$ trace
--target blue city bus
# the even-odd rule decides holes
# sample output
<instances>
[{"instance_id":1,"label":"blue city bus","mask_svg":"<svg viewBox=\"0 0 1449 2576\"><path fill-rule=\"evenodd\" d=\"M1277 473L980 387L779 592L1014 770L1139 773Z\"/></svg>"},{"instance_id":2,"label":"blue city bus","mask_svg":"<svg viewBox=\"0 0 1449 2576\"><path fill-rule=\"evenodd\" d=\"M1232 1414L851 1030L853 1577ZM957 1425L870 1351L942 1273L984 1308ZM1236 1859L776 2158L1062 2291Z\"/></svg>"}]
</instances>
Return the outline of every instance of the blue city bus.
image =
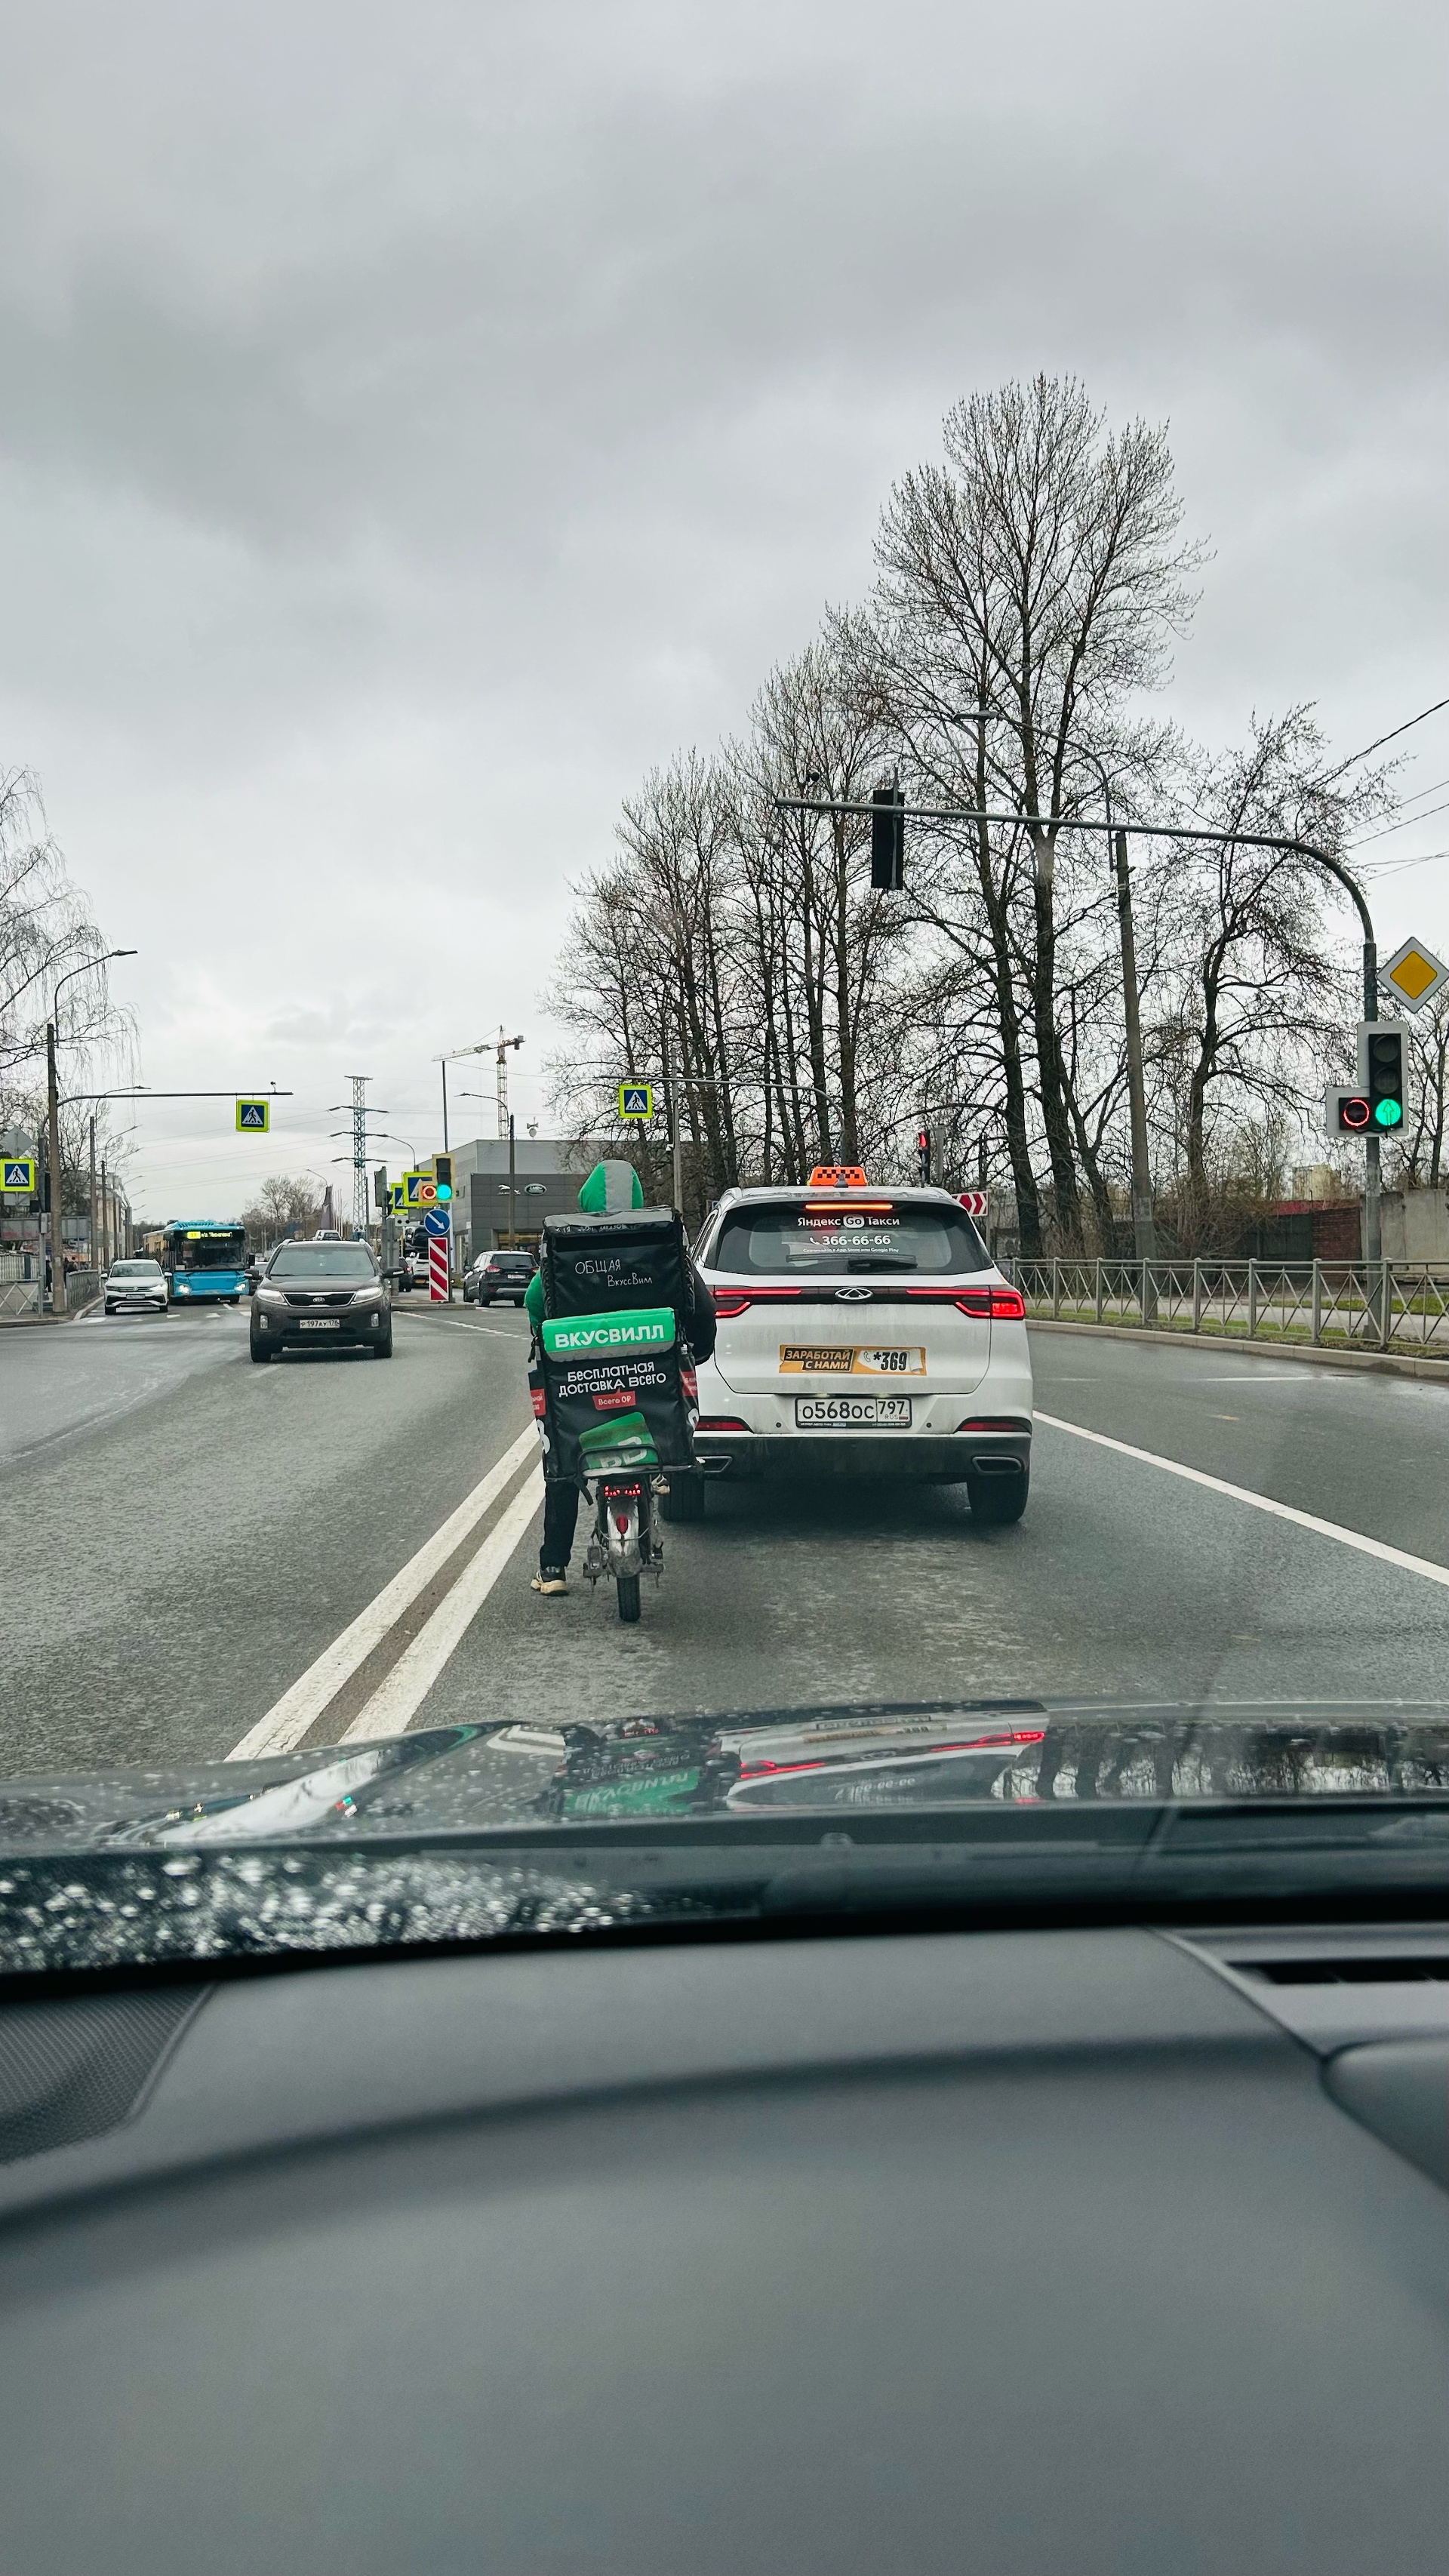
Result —
<instances>
[{"instance_id":1,"label":"blue city bus","mask_svg":"<svg viewBox=\"0 0 1449 2576\"><path fill-rule=\"evenodd\" d=\"M192 1303L223 1300L235 1305L246 1290L246 1233L241 1222L210 1219L171 1220L162 1230L162 1241L157 1256L166 1275L172 1303Z\"/></svg>"}]
</instances>

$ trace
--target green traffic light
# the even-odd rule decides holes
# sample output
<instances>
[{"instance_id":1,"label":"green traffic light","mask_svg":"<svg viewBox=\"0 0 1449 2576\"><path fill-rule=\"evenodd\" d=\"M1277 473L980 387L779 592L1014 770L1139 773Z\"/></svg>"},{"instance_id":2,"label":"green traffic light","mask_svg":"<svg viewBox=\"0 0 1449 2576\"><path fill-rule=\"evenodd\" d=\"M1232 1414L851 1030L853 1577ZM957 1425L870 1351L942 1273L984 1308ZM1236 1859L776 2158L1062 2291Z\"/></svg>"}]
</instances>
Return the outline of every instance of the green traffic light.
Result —
<instances>
[{"instance_id":1,"label":"green traffic light","mask_svg":"<svg viewBox=\"0 0 1449 2576\"><path fill-rule=\"evenodd\" d=\"M1391 1098L1385 1098L1376 1105L1374 1112L1375 1120L1381 1127L1391 1128L1402 1122L1403 1114L1402 1103Z\"/></svg>"},{"instance_id":2,"label":"green traffic light","mask_svg":"<svg viewBox=\"0 0 1449 2576\"><path fill-rule=\"evenodd\" d=\"M437 1183L435 1191L436 1200L441 1203L449 1202L453 1196L452 1184L445 1182Z\"/></svg>"}]
</instances>

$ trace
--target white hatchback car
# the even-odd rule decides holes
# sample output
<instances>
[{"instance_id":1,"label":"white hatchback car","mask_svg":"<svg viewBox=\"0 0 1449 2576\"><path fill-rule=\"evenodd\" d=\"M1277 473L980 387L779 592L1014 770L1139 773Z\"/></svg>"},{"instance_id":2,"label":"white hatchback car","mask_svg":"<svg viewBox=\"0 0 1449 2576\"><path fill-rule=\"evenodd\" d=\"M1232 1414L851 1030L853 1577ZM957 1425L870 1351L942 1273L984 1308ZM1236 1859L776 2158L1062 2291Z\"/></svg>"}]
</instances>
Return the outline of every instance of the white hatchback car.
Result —
<instances>
[{"instance_id":1,"label":"white hatchback car","mask_svg":"<svg viewBox=\"0 0 1449 2576\"><path fill-rule=\"evenodd\" d=\"M714 1357L699 1366L696 1449L707 1474L820 1473L966 1483L974 1517L993 1524L1019 1520L1029 1491L1033 1393L1023 1300L995 1265L963 1206L943 1189L870 1187L861 1175L809 1184L730 1191L711 1212L694 1254L714 1297L719 1333Z\"/></svg>"}]
</instances>

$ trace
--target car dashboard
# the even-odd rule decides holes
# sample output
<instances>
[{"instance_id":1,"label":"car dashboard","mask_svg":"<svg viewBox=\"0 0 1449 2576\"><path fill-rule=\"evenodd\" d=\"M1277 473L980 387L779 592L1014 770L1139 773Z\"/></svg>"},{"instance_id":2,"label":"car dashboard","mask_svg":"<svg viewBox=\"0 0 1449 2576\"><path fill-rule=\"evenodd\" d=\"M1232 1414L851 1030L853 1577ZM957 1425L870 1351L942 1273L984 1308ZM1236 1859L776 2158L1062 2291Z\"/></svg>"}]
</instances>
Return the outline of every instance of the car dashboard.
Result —
<instances>
[{"instance_id":1,"label":"car dashboard","mask_svg":"<svg viewBox=\"0 0 1449 2576\"><path fill-rule=\"evenodd\" d=\"M1449 2563L1445 2394L1449 2347L1449 1931L1425 1926L1217 1928L1203 1935L1138 1928L912 1932L561 1946L113 1986L0 2004L0 2226L6 2566L33 2576L469 2570L644 2575L1071 2569L1074 2576L1432 2569Z\"/></svg>"}]
</instances>

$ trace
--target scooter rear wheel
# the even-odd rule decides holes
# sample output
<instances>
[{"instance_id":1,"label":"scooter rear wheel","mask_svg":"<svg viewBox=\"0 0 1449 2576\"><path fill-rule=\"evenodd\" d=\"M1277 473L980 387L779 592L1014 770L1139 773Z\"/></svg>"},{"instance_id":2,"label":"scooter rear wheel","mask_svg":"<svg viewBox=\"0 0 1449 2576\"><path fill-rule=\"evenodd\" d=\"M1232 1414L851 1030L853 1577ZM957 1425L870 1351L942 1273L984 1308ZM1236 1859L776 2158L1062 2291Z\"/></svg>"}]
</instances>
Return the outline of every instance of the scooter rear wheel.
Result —
<instances>
[{"instance_id":1,"label":"scooter rear wheel","mask_svg":"<svg viewBox=\"0 0 1449 2576\"><path fill-rule=\"evenodd\" d=\"M640 1578L638 1574L620 1574L616 1577L618 1614L621 1623L634 1623L640 1619Z\"/></svg>"}]
</instances>

